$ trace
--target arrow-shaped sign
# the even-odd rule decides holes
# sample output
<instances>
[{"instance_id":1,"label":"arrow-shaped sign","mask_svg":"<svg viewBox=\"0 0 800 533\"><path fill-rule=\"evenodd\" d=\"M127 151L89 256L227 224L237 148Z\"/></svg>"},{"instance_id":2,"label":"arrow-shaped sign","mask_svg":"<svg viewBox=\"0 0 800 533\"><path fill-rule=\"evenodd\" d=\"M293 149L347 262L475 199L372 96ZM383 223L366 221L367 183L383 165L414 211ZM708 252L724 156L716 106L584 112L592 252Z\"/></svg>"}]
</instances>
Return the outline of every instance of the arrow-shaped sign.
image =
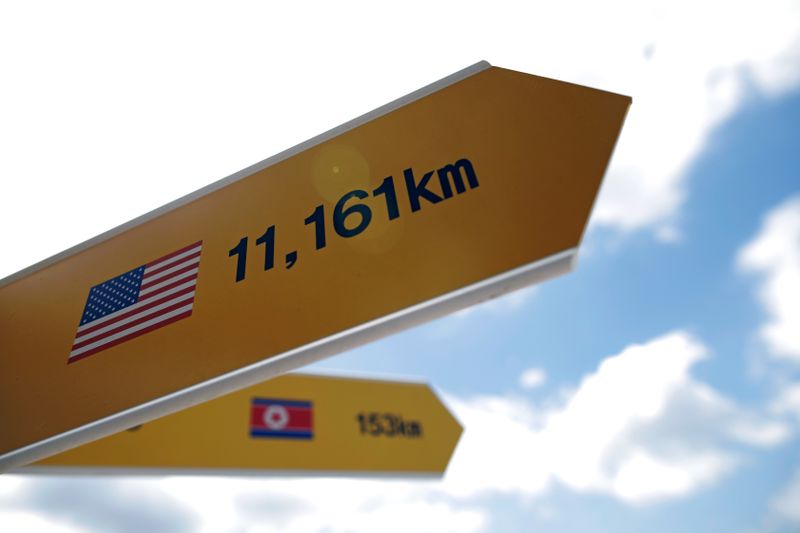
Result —
<instances>
[{"instance_id":1,"label":"arrow-shaped sign","mask_svg":"<svg viewBox=\"0 0 800 533\"><path fill-rule=\"evenodd\" d=\"M307 374L287 374L261 384L256 385L50 457L19 471L28 472L90 474L101 473L150 474L200 474L211 473L242 474L289 473L294 474L336 474L443 475L463 428L426 383Z\"/></svg>"},{"instance_id":2,"label":"arrow-shaped sign","mask_svg":"<svg viewBox=\"0 0 800 533\"><path fill-rule=\"evenodd\" d=\"M480 63L0 282L0 471L24 464L258 382L354 346L503 293L568 271L573 266L586 223L630 101L628 97L494 67Z\"/></svg>"}]
</instances>

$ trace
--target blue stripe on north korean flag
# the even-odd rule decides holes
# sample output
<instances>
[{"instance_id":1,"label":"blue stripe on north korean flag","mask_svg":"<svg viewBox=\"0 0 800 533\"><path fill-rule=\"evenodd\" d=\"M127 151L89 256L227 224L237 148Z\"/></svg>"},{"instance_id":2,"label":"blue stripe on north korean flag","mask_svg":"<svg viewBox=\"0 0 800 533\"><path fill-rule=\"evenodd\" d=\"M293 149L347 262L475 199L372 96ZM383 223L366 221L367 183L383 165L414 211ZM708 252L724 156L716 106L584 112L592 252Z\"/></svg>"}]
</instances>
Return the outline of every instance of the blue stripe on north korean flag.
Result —
<instances>
[{"instance_id":1,"label":"blue stripe on north korean flag","mask_svg":"<svg viewBox=\"0 0 800 533\"><path fill-rule=\"evenodd\" d=\"M250 407L250 437L301 439L309 440L313 438L313 402L283 399L263 398L253 398Z\"/></svg>"}]
</instances>

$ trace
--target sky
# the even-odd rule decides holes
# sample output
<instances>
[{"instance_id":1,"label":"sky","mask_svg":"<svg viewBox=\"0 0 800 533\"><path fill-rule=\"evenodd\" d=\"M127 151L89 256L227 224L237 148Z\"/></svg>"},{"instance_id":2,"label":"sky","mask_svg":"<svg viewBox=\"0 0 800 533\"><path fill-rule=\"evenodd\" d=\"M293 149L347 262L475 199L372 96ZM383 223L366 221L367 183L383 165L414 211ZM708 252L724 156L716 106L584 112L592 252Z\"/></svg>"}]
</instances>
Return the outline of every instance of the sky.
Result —
<instances>
[{"instance_id":1,"label":"sky","mask_svg":"<svg viewBox=\"0 0 800 533\"><path fill-rule=\"evenodd\" d=\"M380 3L36 2L0 4L0 240L1 278L482 59L499 66L631 95L633 103L591 220L577 269L568 275L465 310L318 363L316 368L422 377L437 387L466 430L442 481L193 477L54 477L0 476L0 531L98 532L103 531L249 532L270 531L589 531L800 531L800 185L800 2L426 2Z\"/></svg>"}]
</instances>

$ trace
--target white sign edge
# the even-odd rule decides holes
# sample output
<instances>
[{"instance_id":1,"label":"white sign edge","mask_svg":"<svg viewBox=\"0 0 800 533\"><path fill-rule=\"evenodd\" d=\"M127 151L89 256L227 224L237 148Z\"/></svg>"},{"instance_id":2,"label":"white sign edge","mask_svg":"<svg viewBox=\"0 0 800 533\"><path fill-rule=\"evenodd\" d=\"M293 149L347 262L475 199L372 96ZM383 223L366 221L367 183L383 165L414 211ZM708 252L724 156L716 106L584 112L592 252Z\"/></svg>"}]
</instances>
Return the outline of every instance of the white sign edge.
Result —
<instances>
[{"instance_id":1,"label":"white sign edge","mask_svg":"<svg viewBox=\"0 0 800 533\"><path fill-rule=\"evenodd\" d=\"M401 310L244 367L84 425L0 455L0 473L20 467L92 441L127 429L240 389L255 385L276 376L347 350L509 292L567 273L573 269L577 255L577 247L566 250Z\"/></svg>"},{"instance_id":2,"label":"white sign edge","mask_svg":"<svg viewBox=\"0 0 800 533\"><path fill-rule=\"evenodd\" d=\"M362 115L239 171L122 224L10 275L0 280L0 288L64 259L112 238L120 234L238 181L336 137L340 135L416 101L491 67L489 62L483 60L478 62Z\"/></svg>"},{"instance_id":3,"label":"white sign edge","mask_svg":"<svg viewBox=\"0 0 800 533\"><path fill-rule=\"evenodd\" d=\"M383 471L317 470L250 469L236 469L157 467L102 467L29 465L12 470L6 473L17 475L38 475L97 476L129 476L144 477L185 476L189 477L202 476L306 478L310 477L321 478L403 479L428 480L435 480L444 478L445 472L399 471Z\"/></svg>"}]
</instances>

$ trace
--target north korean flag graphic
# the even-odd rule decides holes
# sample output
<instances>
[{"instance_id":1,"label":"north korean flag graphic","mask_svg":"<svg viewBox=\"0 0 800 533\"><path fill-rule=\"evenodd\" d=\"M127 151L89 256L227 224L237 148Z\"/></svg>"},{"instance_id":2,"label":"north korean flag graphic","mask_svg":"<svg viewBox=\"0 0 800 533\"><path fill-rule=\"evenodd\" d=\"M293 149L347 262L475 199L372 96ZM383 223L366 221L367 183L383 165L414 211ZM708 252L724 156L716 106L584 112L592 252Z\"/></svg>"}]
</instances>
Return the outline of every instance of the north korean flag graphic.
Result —
<instances>
[{"instance_id":1,"label":"north korean flag graphic","mask_svg":"<svg viewBox=\"0 0 800 533\"><path fill-rule=\"evenodd\" d=\"M272 438L304 439L309 440L313 438L313 413L312 402L282 399L253 398L251 402L250 419L250 437Z\"/></svg>"}]
</instances>

